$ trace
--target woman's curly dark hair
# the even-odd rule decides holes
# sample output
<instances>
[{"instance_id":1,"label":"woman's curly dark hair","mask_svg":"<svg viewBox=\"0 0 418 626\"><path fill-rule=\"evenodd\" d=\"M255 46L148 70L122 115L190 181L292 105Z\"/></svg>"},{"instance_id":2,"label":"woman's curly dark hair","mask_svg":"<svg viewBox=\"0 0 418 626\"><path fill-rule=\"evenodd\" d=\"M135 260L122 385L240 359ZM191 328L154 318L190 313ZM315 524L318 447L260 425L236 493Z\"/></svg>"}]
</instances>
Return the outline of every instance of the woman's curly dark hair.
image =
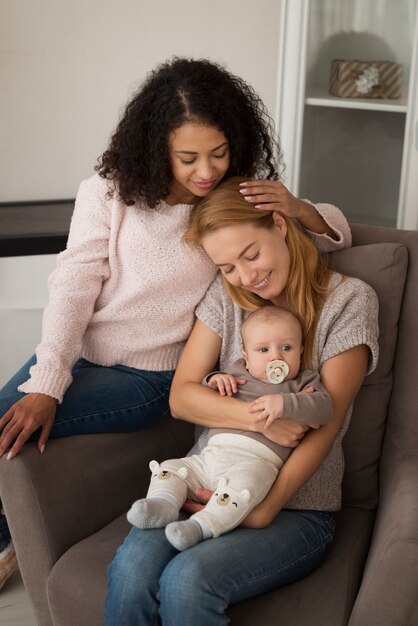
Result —
<instances>
[{"instance_id":1,"label":"woman's curly dark hair","mask_svg":"<svg viewBox=\"0 0 418 626\"><path fill-rule=\"evenodd\" d=\"M142 196L150 207L154 207L169 194L172 177L169 155L168 140L170 133L187 121L194 121L215 126L223 132L229 143L230 151L230 166L224 177L236 176L278 178L278 168L281 164L281 151L274 137L273 124L263 103L254 90L241 79L214 62L203 59L199 60L174 57L151 72L127 106L112 137L108 148L99 159L96 168L101 177L114 181L115 187L123 201L131 206L137 198Z\"/></svg>"}]
</instances>

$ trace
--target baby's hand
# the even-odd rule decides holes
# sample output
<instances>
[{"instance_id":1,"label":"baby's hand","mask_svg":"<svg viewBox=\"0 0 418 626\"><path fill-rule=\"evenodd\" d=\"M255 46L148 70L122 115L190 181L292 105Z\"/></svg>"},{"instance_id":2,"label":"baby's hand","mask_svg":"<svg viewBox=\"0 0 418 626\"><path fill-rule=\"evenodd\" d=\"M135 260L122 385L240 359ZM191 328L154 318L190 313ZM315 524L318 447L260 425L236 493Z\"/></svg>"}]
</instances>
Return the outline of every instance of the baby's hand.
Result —
<instances>
[{"instance_id":1,"label":"baby's hand","mask_svg":"<svg viewBox=\"0 0 418 626\"><path fill-rule=\"evenodd\" d=\"M221 396L231 396L236 393L238 389L237 384L245 384L246 380L244 379L237 379L233 376L229 374L217 373L210 378L207 385L213 389L217 389Z\"/></svg>"},{"instance_id":2,"label":"baby's hand","mask_svg":"<svg viewBox=\"0 0 418 626\"><path fill-rule=\"evenodd\" d=\"M264 428L268 428L276 419L282 417L283 411L283 398L281 394L277 394L273 395L266 395L259 398L249 404L248 411L256 416L253 418L253 422L259 422L265 420Z\"/></svg>"}]
</instances>

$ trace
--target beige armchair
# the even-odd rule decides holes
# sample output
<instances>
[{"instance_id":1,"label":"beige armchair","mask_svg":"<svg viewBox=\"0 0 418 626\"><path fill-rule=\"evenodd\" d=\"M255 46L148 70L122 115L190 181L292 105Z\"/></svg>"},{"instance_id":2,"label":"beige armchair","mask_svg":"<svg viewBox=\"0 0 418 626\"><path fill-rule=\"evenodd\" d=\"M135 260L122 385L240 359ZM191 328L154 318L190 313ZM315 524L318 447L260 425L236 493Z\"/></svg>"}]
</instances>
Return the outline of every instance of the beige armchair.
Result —
<instances>
[{"instance_id":1,"label":"beige armchair","mask_svg":"<svg viewBox=\"0 0 418 626\"><path fill-rule=\"evenodd\" d=\"M352 421L344 441L346 468L343 489L343 508L338 514L335 540L325 561L314 573L296 583L231 607L228 612L233 625L246 626L285 624L289 626L410 626L418 624L418 243L418 233L353 224L353 248L331 254L331 262L343 272L367 280L378 293L380 304L380 358L377 370L366 379L356 400ZM22 576L41 626L101 625L106 583L106 567L129 529L125 514L132 501L145 493L149 480L148 462L152 458L162 459L185 453L192 443L194 429L188 424L168 417L154 427L132 434L78 436L50 442L42 458L34 444L27 445L22 453L12 461L0 460L0 493L11 528Z\"/></svg>"}]
</instances>

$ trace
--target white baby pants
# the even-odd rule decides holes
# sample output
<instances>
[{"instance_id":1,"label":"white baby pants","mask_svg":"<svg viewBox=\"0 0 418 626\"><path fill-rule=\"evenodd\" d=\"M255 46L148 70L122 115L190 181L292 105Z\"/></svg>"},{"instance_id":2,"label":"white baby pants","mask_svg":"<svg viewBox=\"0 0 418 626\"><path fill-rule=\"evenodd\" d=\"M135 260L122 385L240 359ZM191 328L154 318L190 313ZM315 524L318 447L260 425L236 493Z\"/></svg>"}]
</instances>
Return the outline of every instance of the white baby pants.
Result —
<instances>
[{"instance_id":1,"label":"white baby pants","mask_svg":"<svg viewBox=\"0 0 418 626\"><path fill-rule=\"evenodd\" d=\"M221 433L213 436L200 454L180 459L166 460L160 466L156 461L151 462L152 476L147 496L160 497L174 501L180 510L188 495L196 500L195 491L199 486L215 491L205 508L190 517L197 522L202 521L201 526L209 528L213 536L216 537L238 526L252 509L265 498L273 483L283 462L271 449L262 443L244 435L229 433Z\"/></svg>"}]
</instances>

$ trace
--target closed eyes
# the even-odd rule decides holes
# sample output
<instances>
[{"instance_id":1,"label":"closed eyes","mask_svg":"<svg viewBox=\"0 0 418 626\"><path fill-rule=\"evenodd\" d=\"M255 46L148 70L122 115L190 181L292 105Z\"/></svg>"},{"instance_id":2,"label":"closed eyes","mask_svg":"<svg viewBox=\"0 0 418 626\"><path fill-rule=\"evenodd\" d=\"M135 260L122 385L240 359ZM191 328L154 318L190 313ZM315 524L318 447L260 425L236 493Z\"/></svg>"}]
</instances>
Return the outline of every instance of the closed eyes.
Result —
<instances>
[{"instance_id":1,"label":"closed eyes","mask_svg":"<svg viewBox=\"0 0 418 626\"><path fill-rule=\"evenodd\" d=\"M185 159L180 159L181 163L186 165L195 163L197 159L198 158L192 158L194 159L183 160ZM210 154L211 158L218 159L222 159L226 156L227 152L226 150L223 154L219 155L214 155L216 154L211 155Z\"/></svg>"}]
</instances>

